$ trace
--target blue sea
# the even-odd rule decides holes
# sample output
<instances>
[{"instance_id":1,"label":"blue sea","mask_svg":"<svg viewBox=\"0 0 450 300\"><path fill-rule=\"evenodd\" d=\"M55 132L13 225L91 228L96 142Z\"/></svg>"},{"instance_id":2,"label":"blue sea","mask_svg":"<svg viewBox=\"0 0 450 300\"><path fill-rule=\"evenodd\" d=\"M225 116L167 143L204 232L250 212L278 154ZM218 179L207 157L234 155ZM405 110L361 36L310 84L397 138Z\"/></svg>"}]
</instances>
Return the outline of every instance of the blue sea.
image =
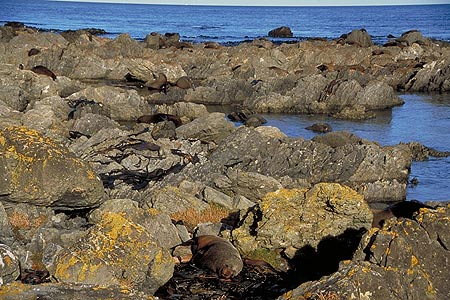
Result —
<instances>
[{"instance_id":1,"label":"blue sea","mask_svg":"<svg viewBox=\"0 0 450 300\"><path fill-rule=\"evenodd\" d=\"M270 30L282 26L289 26L294 34L293 41L314 37L334 39L354 29L366 28L376 43L385 43L388 35L398 36L406 31L414 29L419 30L427 37L450 41L450 5L380 6L344 7L239 7L179 5L113 4L101 3L63 2L41 0L0 0L0 23L7 21L20 21L27 25L50 30L62 30L88 28L99 28L108 31L110 38L125 32L137 39L142 39L151 32L178 32L183 40L196 42L215 41L222 43L233 43L266 36Z\"/></svg>"},{"instance_id":2,"label":"blue sea","mask_svg":"<svg viewBox=\"0 0 450 300\"><path fill-rule=\"evenodd\" d=\"M436 39L450 41L450 5L335 7L247 7L147 5L62 2L40 0L0 0L0 25L8 21L19 21L28 26L57 31L86 28L99 28L108 32L107 36L112 38L121 33L128 33L134 38L140 40L152 32L178 32L183 40L194 42L214 41L226 44L233 44L266 36L269 31L280 26L290 26L295 36L289 41L298 41L313 37L334 39L354 29L366 28L376 43L382 44L388 40L387 35L399 36L406 31L415 29L421 31L425 36ZM278 127L289 136L311 138L314 134L304 128L318 121L330 123L335 130L347 130L369 140L376 141L383 145L393 145L403 142L417 141L441 151L450 151L450 94L406 94L401 96L406 104L380 113L376 119L357 122L340 121L321 116L275 115L265 115L269 125ZM419 181L419 185L408 188L407 199L426 200L450 200L450 157L420 162L414 162L411 171L411 178L416 177Z\"/></svg>"}]
</instances>

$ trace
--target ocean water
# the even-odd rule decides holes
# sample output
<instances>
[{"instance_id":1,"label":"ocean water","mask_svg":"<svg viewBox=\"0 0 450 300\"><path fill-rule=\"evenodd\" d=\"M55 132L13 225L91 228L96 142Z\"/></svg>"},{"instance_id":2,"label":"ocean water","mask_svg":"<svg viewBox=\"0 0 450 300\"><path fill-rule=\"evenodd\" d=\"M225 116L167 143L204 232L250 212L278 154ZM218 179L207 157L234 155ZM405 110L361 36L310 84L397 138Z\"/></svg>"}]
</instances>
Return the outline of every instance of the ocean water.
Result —
<instances>
[{"instance_id":1,"label":"ocean water","mask_svg":"<svg viewBox=\"0 0 450 300\"><path fill-rule=\"evenodd\" d=\"M370 7L255 7L179 6L94 3L60 2L42 0L0 0L0 25L7 21L19 21L31 26L54 31L87 28L99 28L108 31L107 36L112 38L121 33L129 33L133 38L142 39L151 32L178 32L183 40L195 42L214 41L222 43L236 43L266 36L271 29L285 25L291 28L295 36L292 40L296 41L312 37L319 37L333 39L354 29L364 28L369 32L376 43L385 43L389 34L397 36L408 30L416 29L421 31L425 36L450 42L450 5L396 6ZM378 113L377 119L353 122L330 119L325 116L265 115L269 125L278 127L289 136L311 138L315 135L304 128L315 122L329 122L335 130L347 130L369 140L376 141L383 145L393 145L403 142L417 141L441 151L450 151L450 94L409 94L400 96L405 100L405 105ZM417 177L420 185L408 188L407 199L426 200L450 200L450 158L431 159L424 162L413 162L410 178Z\"/></svg>"},{"instance_id":2,"label":"ocean water","mask_svg":"<svg viewBox=\"0 0 450 300\"><path fill-rule=\"evenodd\" d=\"M215 41L222 43L242 41L266 36L270 30L285 25L291 28L295 36L292 40L300 40L311 37L319 37L333 39L354 29L364 28L371 34L374 41L378 43L385 43L389 34L398 36L406 31L415 29L419 30L427 37L450 41L450 5L388 6L366 7L241 7L195 6L190 5L178 6L158 5L61 2L44 0L0 0L0 22L11 21L20 21L27 25L45 29L62 30L86 28L99 28L108 31L110 37L126 32L136 39L142 39L151 32L179 32L183 40L196 42Z\"/></svg>"},{"instance_id":3,"label":"ocean water","mask_svg":"<svg viewBox=\"0 0 450 300\"><path fill-rule=\"evenodd\" d=\"M378 112L376 118L362 121L350 121L338 120L325 116L312 116L277 114L263 115L268 122L264 125L277 127L287 135L293 137L313 138L316 134L304 128L317 122L325 122L331 125L334 131L343 130L348 131L368 140L375 141L384 146L397 144L401 142L418 142L440 151L450 151L450 94L434 94L405 94L400 96L406 104L392 109ZM410 179L416 177L419 181L418 186L409 186L407 190L407 199L412 200L426 201L430 200L441 201L450 200L450 157L444 158L434 158L421 162L413 162L411 169Z\"/></svg>"}]
</instances>

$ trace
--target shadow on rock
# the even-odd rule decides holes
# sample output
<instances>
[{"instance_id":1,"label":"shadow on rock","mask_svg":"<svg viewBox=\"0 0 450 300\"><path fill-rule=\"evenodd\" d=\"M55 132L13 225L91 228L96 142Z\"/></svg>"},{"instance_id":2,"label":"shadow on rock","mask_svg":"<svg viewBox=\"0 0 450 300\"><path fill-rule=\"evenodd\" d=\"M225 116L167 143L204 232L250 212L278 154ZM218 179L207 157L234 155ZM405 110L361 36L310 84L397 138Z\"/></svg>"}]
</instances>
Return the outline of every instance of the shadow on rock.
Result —
<instances>
[{"instance_id":1,"label":"shadow on rock","mask_svg":"<svg viewBox=\"0 0 450 300\"><path fill-rule=\"evenodd\" d=\"M291 271L288 272L289 283L288 281L289 288L294 288L305 282L317 280L324 276L329 275L337 271L339 266L339 263L344 260L351 260L354 254L357 249L362 237L366 231L366 229L362 228L358 230L349 228L341 235L334 237L327 237L321 240L316 249L313 247L308 245L297 251L293 259L289 261Z\"/></svg>"}]
</instances>

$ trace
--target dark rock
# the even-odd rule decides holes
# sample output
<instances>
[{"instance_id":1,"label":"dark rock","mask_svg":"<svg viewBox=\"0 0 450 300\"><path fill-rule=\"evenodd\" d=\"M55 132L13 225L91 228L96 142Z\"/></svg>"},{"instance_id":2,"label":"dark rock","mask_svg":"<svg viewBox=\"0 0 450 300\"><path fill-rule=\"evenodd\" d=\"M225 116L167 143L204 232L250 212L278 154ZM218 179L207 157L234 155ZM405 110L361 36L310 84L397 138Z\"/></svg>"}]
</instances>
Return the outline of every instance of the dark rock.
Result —
<instances>
[{"instance_id":1,"label":"dark rock","mask_svg":"<svg viewBox=\"0 0 450 300\"><path fill-rule=\"evenodd\" d=\"M22 22L13 21L9 21L5 23L4 26L16 28L24 28L25 26L26 25Z\"/></svg>"},{"instance_id":2,"label":"dark rock","mask_svg":"<svg viewBox=\"0 0 450 300\"><path fill-rule=\"evenodd\" d=\"M267 121L264 117L260 116L262 115L256 115L256 114L251 116L243 123L247 126L253 127L257 127L262 125L268 122Z\"/></svg>"},{"instance_id":3,"label":"dark rock","mask_svg":"<svg viewBox=\"0 0 450 300\"><path fill-rule=\"evenodd\" d=\"M260 173L277 179L287 176L294 180L305 180L312 184L323 182L340 182L351 186L364 194L367 201L371 202L379 200L388 202L404 200L411 161L410 149L404 145L393 147L381 147L374 143L367 143L358 138L350 143L345 137L346 142L333 143L334 148L319 142L297 139L286 139L264 135L253 129L246 127L239 127L236 131L223 140L219 146L209 157L208 163L196 166L187 176L201 180L206 184L212 186L219 184L215 181L221 177L202 174L227 174L226 169L231 167L235 170ZM324 137L330 134L336 135L338 133L327 133ZM229 181L222 184L225 188Z\"/></svg>"},{"instance_id":4,"label":"dark rock","mask_svg":"<svg viewBox=\"0 0 450 300\"><path fill-rule=\"evenodd\" d=\"M272 37L283 38L289 38L293 37L293 34L290 28L286 26L283 26L269 31L268 36Z\"/></svg>"},{"instance_id":5,"label":"dark rock","mask_svg":"<svg viewBox=\"0 0 450 300\"><path fill-rule=\"evenodd\" d=\"M423 161L427 160L431 157L446 157L450 156L450 151L439 151L432 148L427 147L417 142L410 142L405 144L411 148L413 160L418 161Z\"/></svg>"},{"instance_id":6,"label":"dark rock","mask_svg":"<svg viewBox=\"0 0 450 300\"><path fill-rule=\"evenodd\" d=\"M305 128L307 129L317 133L324 133L331 132L332 130L332 126L326 123L316 123L312 125L311 125Z\"/></svg>"},{"instance_id":7,"label":"dark rock","mask_svg":"<svg viewBox=\"0 0 450 300\"><path fill-rule=\"evenodd\" d=\"M231 121L236 122L241 122L243 123L249 119L252 114L254 113L247 109L240 109L242 110L238 110L230 112L227 116Z\"/></svg>"},{"instance_id":8,"label":"dark rock","mask_svg":"<svg viewBox=\"0 0 450 300\"><path fill-rule=\"evenodd\" d=\"M413 44L413 43L417 43L423 45L429 43L430 41L429 39L424 37L420 31L415 30L411 30L411 31L404 32L401 36L402 37L397 38L397 41L401 43L403 42L407 45L409 46Z\"/></svg>"},{"instance_id":9,"label":"dark rock","mask_svg":"<svg viewBox=\"0 0 450 300\"><path fill-rule=\"evenodd\" d=\"M181 119L177 116L169 114L159 113L157 114L149 115L145 115L141 116L137 119L137 123L149 123L149 124L153 123L157 123L161 122L166 121L172 122L176 127L178 127L182 125L182 123Z\"/></svg>"},{"instance_id":10,"label":"dark rock","mask_svg":"<svg viewBox=\"0 0 450 300\"><path fill-rule=\"evenodd\" d=\"M364 29L359 29L361 30L354 30L352 31L348 34L343 37L345 43L349 44L353 44L357 45L361 47L369 47L373 45L373 43L371 37L368 32Z\"/></svg>"},{"instance_id":11,"label":"dark rock","mask_svg":"<svg viewBox=\"0 0 450 300\"><path fill-rule=\"evenodd\" d=\"M176 138L176 125L172 122L168 120L166 121L158 122L153 128L151 133L153 138L157 140L160 138L167 138L172 139Z\"/></svg>"}]
</instances>

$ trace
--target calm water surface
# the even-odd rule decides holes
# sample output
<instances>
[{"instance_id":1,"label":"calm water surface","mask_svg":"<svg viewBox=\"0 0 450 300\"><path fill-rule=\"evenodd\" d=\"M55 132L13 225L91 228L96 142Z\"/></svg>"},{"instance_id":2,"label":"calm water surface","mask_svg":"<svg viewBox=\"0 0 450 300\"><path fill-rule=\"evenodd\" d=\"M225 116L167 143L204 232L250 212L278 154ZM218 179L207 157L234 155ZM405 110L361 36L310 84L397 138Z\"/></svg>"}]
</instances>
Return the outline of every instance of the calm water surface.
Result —
<instances>
[{"instance_id":1,"label":"calm water surface","mask_svg":"<svg viewBox=\"0 0 450 300\"><path fill-rule=\"evenodd\" d=\"M379 112L376 119L361 121L349 121L337 120L324 116L277 115L275 114L263 115L269 121L266 125L280 128L283 132L292 137L303 137L307 139L313 138L316 134L304 128L316 122L326 122L330 124L334 131L345 130L372 141L376 141L383 145L393 145L403 142L416 141L440 151L450 151L450 94L420 94L400 95L406 104L387 111ZM413 162L410 178L417 177L420 184L415 187L409 187L407 193L407 199L414 199L423 201L430 200L450 200L450 157L445 158L433 158L424 162Z\"/></svg>"},{"instance_id":2,"label":"calm water surface","mask_svg":"<svg viewBox=\"0 0 450 300\"><path fill-rule=\"evenodd\" d=\"M421 31L425 36L450 41L450 5L373 6L353 7L230 7L216 6L120 4L101 3L61 2L42 0L0 0L0 23L7 21L19 21L31 26L48 29L66 30L94 27L104 29L113 37L121 33L129 33L133 38L142 39L148 34L154 31L162 33L171 32L179 32L183 40L198 42L214 40L221 43L234 42L263 37L272 29L282 26L289 26L292 30L296 40L312 37L335 38L354 29L366 28L375 42L382 43L386 41L389 34L397 36L408 30L416 29Z\"/></svg>"}]
</instances>

